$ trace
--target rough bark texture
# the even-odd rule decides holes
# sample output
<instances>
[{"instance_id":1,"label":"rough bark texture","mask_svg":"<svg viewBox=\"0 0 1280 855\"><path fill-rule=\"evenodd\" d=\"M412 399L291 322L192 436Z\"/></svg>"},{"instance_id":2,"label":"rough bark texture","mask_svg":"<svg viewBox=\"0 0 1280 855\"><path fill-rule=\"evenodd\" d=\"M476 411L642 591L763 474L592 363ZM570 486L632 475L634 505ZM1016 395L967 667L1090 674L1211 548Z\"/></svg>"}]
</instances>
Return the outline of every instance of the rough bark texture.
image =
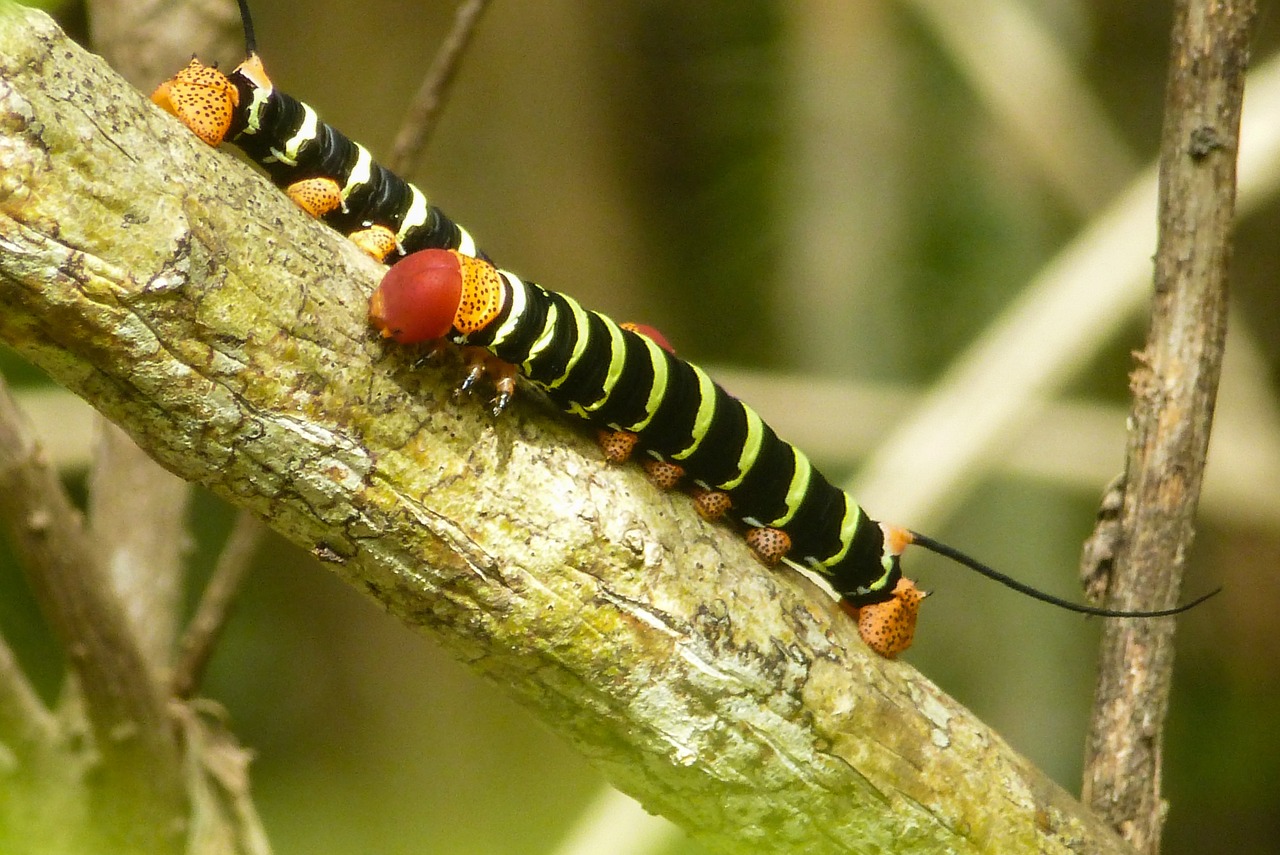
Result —
<instances>
[{"instance_id":1,"label":"rough bark texture","mask_svg":"<svg viewBox=\"0 0 1280 855\"><path fill-rule=\"evenodd\" d=\"M123 427L164 466L248 509L328 564L334 571L513 695L589 757L615 784L721 852L1128 852L1117 837L968 713L907 665L876 658L833 604L794 575L760 568L734 533L701 522L684 497L661 494L634 467L608 468L586 434L526 396L496 423L478 402L452 399L452 371L414 367L414 354L384 344L367 329L365 303L381 269L226 154L208 149L95 60L68 43L42 15L0 6L0 336Z\"/></svg>"},{"instance_id":2,"label":"rough bark texture","mask_svg":"<svg viewBox=\"0 0 1280 855\"><path fill-rule=\"evenodd\" d=\"M1181 0L1176 6L1160 165L1159 241L1155 262L1155 288L1151 333L1132 378L1134 397L1121 515L1106 537L1115 549L1108 604L1116 608L1165 608L1178 600L1203 473L1226 332L1227 284L1241 110L1253 0ZM1110 621L1105 626L1093 720L1086 752L1084 798L1141 852L1158 853L1166 808L1161 796L1161 751L1173 662L1175 621Z\"/></svg>"}]
</instances>

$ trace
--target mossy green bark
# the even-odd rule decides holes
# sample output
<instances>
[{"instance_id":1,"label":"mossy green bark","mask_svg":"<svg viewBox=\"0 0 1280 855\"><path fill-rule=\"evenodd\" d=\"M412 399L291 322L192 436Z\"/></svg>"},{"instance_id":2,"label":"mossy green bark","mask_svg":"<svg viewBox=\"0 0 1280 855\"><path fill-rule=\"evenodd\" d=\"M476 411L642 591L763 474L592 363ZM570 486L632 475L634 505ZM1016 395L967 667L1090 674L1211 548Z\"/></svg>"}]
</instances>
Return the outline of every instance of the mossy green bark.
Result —
<instances>
[{"instance_id":1,"label":"mossy green bark","mask_svg":"<svg viewBox=\"0 0 1280 855\"><path fill-rule=\"evenodd\" d=\"M849 621L824 597L792 574L759 567L734 533L702 522L682 496L661 494L632 467L607 467L586 433L526 396L496 422L478 401L452 399L453 371L413 365L416 354L380 341L366 325L366 303L381 269L333 233L296 211L283 195L226 153L210 150L57 32L42 15L0 6L0 337L123 427L164 466L259 514L272 528L312 551L339 575L505 689L590 758L616 785L719 851L952 853L1126 851L1088 812L911 667L867 652Z\"/></svg>"}]
</instances>

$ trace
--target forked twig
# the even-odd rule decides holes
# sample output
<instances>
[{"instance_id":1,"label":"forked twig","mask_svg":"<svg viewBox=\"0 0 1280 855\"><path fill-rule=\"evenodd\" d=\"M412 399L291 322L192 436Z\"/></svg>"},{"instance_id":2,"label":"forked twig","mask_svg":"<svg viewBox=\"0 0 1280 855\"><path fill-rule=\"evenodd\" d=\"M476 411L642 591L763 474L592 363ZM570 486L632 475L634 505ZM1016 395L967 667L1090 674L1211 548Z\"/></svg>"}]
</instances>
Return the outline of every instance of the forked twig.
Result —
<instances>
[{"instance_id":1,"label":"forked twig","mask_svg":"<svg viewBox=\"0 0 1280 855\"><path fill-rule=\"evenodd\" d=\"M182 808L176 751L163 698L111 586L107 583L102 561L86 533L84 522L17 410L5 384L0 379L0 521L8 530L10 544L20 557L32 592L77 675L87 714L102 760L100 773L116 801L113 816L119 830L137 828L136 841L153 851L165 851Z\"/></svg>"}]
</instances>

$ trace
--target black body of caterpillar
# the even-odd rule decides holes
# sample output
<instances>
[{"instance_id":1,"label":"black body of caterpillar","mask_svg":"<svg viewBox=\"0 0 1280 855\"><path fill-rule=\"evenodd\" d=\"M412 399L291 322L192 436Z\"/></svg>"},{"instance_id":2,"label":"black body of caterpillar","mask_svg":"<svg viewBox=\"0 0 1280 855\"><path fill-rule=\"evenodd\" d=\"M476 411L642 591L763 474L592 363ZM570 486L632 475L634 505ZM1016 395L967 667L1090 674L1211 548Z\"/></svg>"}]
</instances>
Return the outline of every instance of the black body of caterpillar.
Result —
<instances>
[{"instance_id":1,"label":"black body of caterpillar","mask_svg":"<svg viewBox=\"0 0 1280 855\"><path fill-rule=\"evenodd\" d=\"M604 429L635 435L636 449L659 461L675 464L696 487L727 494L732 516L751 529L773 529L786 534L788 558L826 578L841 597L856 607L888 601L901 576L897 558L902 548L844 492L833 486L797 448L779 438L752 408L727 393L703 371L647 337L583 307L567 295L545 289L482 261L456 252L433 250L411 255L390 270L372 300L371 318L386 336L406 344L446 337L455 344L483 348L504 362L518 366L521 375L548 396L559 408Z\"/></svg>"}]
</instances>

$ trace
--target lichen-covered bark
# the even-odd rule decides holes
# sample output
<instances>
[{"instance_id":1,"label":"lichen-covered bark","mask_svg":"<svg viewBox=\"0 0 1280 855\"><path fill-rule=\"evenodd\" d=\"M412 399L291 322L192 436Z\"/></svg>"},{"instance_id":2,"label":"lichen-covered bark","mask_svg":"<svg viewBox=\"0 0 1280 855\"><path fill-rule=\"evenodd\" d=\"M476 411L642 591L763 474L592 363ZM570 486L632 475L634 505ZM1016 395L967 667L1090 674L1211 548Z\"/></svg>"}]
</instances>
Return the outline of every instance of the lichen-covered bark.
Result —
<instances>
[{"instance_id":1,"label":"lichen-covered bark","mask_svg":"<svg viewBox=\"0 0 1280 855\"><path fill-rule=\"evenodd\" d=\"M225 153L211 151L61 36L43 16L0 5L0 337L100 409L171 470L247 508L517 698L596 763L617 785L722 852L1126 852L1090 814L909 666L876 658L832 604L793 575L760 568L733 533L701 522L683 497L660 494L634 468L609 469L584 433L526 397L496 423L478 402L451 398L451 371L414 367L414 355L379 341L367 328L365 303L380 270Z\"/></svg>"}]
</instances>

